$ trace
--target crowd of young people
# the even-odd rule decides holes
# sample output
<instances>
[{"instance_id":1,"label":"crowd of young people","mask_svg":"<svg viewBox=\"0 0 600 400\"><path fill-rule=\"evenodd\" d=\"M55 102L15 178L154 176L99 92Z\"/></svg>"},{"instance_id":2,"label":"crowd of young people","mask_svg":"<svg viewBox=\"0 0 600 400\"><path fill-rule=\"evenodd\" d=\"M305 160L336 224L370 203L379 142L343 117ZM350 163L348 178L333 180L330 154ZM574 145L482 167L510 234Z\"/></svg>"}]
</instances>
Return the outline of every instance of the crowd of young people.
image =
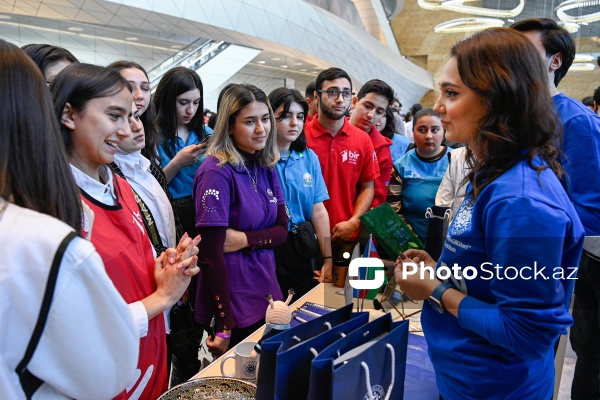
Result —
<instances>
[{"instance_id":1,"label":"crowd of young people","mask_svg":"<svg viewBox=\"0 0 600 400\"><path fill-rule=\"evenodd\" d=\"M355 97L351 77L339 67L322 70L303 96L297 90L280 87L268 94L251 84L229 84L220 92L213 130L205 126L203 82L196 72L179 66L164 73L152 99L147 72L136 62L118 61L104 67L81 63L67 50L48 45L27 45L21 49L0 41L0 71L3 102L0 144L0 234L11 247L0 277L5 303L15 306L0 315L10 330L0 335L0 394L39 390L52 398L87 397L92 391L102 397L154 399L166 390L170 364L177 370L175 384L192 376L200 366L194 362L202 330L212 331L205 344L215 357L223 354L263 324L267 292L277 301L292 287L299 298L318 282L332 282L332 264L343 262L341 254L354 246L361 235L360 216L390 199L423 242L427 241L425 210L441 199L456 213L439 261L422 251L410 250L405 256L432 266L497 264L522 268L534 261L566 270L579 264L585 234L595 236L600 206L589 191L579 192L578 158L563 158L576 153L569 131L577 122L564 123L566 100L557 99L548 82L569 58L561 49L535 50L545 26L517 24L513 29L489 29L454 45L439 83L441 94L434 107L414 112L410 145L397 129L400 105L391 87L377 78L365 83ZM553 350L557 339L573 321L568 311L574 282L564 277L544 280L424 279L406 274L400 257L394 274L399 285L412 299L425 299L423 324L443 399L509 398L528 399L551 398L553 387ZM172 359L168 347L169 311L176 304L188 304L193 311L192 348ZM321 254L309 260L294 245L294 229L309 220L314 228ZM24 370L22 359L43 305L50 306L49 318L38 349ZM54 298L41 298L55 253L63 254ZM78 354L93 349L107 376L99 388L96 370ZM583 375L600 350L583 355L590 347L579 334L576 349L586 363L577 372ZM599 122L581 111L593 127L586 131L590 147L598 151ZM596 243L588 240L584 261L587 275L598 254ZM24 371L36 378L38 386L26 387L18 377ZM83 341L72 340L78 326L86 327ZM72 356L82 367L74 369L60 360ZM37 306L19 312L22 296ZM455 153L443 140L467 146ZM70 231L77 234L70 244L59 246ZM43 250L32 255L24 247L27 243ZM576 316L586 322L593 316L576 311ZM389 185L403 190L388 194Z\"/></svg>"}]
</instances>

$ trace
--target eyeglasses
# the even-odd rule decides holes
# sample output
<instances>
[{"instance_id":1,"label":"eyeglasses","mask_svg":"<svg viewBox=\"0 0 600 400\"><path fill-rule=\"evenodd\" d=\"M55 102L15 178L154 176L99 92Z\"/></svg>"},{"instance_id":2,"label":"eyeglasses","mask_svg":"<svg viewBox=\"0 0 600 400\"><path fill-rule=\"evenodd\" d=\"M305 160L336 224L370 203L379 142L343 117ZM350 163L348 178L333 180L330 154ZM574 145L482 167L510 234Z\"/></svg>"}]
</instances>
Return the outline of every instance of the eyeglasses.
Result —
<instances>
[{"instance_id":1,"label":"eyeglasses","mask_svg":"<svg viewBox=\"0 0 600 400\"><path fill-rule=\"evenodd\" d=\"M318 92L323 93L327 93L329 99L336 100L339 96L341 94L343 99L346 100L351 100L352 97L355 93L348 90L344 90L342 91L335 89L329 89L325 90L318 90Z\"/></svg>"}]
</instances>

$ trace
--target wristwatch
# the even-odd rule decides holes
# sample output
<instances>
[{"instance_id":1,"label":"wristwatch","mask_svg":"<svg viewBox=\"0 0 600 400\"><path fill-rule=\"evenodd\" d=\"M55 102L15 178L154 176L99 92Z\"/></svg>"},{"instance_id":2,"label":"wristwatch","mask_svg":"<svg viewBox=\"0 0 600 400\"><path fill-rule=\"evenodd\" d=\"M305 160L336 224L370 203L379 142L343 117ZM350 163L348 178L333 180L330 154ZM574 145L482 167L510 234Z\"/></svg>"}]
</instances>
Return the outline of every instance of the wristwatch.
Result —
<instances>
[{"instance_id":1,"label":"wristwatch","mask_svg":"<svg viewBox=\"0 0 600 400\"><path fill-rule=\"evenodd\" d=\"M448 283L441 283L436 287L431 295L428 299L430 306L441 314L445 313L446 309L441 300L442 296L445 291L449 289L454 288L454 286Z\"/></svg>"}]
</instances>

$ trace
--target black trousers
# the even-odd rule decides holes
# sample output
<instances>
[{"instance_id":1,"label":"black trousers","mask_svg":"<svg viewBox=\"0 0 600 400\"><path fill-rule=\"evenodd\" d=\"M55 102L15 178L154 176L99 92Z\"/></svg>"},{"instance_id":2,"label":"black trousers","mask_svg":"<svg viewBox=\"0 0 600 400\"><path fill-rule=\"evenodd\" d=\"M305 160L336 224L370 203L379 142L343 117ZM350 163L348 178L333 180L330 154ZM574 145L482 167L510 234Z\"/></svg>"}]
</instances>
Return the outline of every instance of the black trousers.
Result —
<instances>
[{"instance_id":1,"label":"black trousers","mask_svg":"<svg viewBox=\"0 0 600 400\"><path fill-rule=\"evenodd\" d=\"M313 268L317 261L316 260L304 259L302 255L298 254L292 242L292 234L288 233L287 241L282 245L274 249L276 269L276 276L284 298L287 299L287 294L289 289L293 288L295 292L292 302L298 299L316 286L317 281L313 279L314 275Z\"/></svg>"},{"instance_id":2,"label":"black trousers","mask_svg":"<svg viewBox=\"0 0 600 400\"><path fill-rule=\"evenodd\" d=\"M196 237L196 228L195 224L196 220L195 215L195 205L193 201L191 196L188 197L180 198L173 201L173 208L182 226L183 232L187 232L190 237Z\"/></svg>"}]
</instances>

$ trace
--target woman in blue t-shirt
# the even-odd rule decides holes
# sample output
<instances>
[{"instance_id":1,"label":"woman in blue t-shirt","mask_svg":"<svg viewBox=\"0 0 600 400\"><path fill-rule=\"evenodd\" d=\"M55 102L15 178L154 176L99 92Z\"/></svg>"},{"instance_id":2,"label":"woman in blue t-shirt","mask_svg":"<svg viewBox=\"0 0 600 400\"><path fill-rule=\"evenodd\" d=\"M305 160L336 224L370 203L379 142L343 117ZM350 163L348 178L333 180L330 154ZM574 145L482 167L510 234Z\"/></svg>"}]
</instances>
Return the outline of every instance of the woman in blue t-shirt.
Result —
<instances>
[{"instance_id":1,"label":"woman in blue t-shirt","mask_svg":"<svg viewBox=\"0 0 600 400\"><path fill-rule=\"evenodd\" d=\"M560 138L561 125L547 87L547 70L533 44L519 32L502 28L482 31L456 44L440 78L441 94L434 108L440 115L448 140L467 144L471 150L465 157L470 169L465 198L449 228L443 251L437 264L425 251L409 250L404 254L415 262L436 267L434 277L427 272L421 277L422 266L396 262L395 276L402 290L413 299L426 299L421 319L440 394L445 399L503 399L535 400L552 398L554 386L554 344L573 322L568 310L576 269L582 249L584 231L576 212L557 177L563 173L557 158L556 138Z\"/></svg>"},{"instance_id":2,"label":"woman in blue t-shirt","mask_svg":"<svg viewBox=\"0 0 600 400\"><path fill-rule=\"evenodd\" d=\"M303 96L296 90L282 87L274 90L269 94L269 100L275 116L276 122L277 145L280 153L280 158L276 167L281 185L287 205L290 221L288 225L289 233L285 244L275 249L275 256L277 276L282 292L287 293L292 287L295 291L293 300L300 298L315 286L316 281L332 282L332 263L329 218L323 202L329 199L318 158L314 151L306 147L306 137L304 133L304 123L308 110L308 104ZM317 258L307 259L305 254L301 254L294 246L293 224L297 225L309 220L314 227L321 253ZM313 274L313 262L316 270Z\"/></svg>"},{"instance_id":3,"label":"woman in blue t-shirt","mask_svg":"<svg viewBox=\"0 0 600 400\"><path fill-rule=\"evenodd\" d=\"M162 136L162 141L158 148L161 164L167 180L169 189L173 198L174 210L180 221L184 232L192 237L196 234L194 205L192 199L192 191L194 176L198 168L205 159L207 137L205 132L202 113L197 111L203 109L203 86L199 76L195 71L182 67L175 67L164 74L158 85L153 99L156 111L156 124Z\"/></svg>"},{"instance_id":4,"label":"woman in blue t-shirt","mask_svg":"<svg viewBox=\"0 0 600 400\"><path fill-rule=\"evenodd\" d=\"M444 132L439 115L430 108L425 108L417 112L413 118L413 130L415 146L399 159L394 161L394 168L402 184L401 208L400 212L420 239L425 243L426 237L428 220L425 216L427 208L435 205L435 197L440 184L448 166L448 158L447 154L451 149L442 145L444 138Z\"/></svg>"}]
</instances>

